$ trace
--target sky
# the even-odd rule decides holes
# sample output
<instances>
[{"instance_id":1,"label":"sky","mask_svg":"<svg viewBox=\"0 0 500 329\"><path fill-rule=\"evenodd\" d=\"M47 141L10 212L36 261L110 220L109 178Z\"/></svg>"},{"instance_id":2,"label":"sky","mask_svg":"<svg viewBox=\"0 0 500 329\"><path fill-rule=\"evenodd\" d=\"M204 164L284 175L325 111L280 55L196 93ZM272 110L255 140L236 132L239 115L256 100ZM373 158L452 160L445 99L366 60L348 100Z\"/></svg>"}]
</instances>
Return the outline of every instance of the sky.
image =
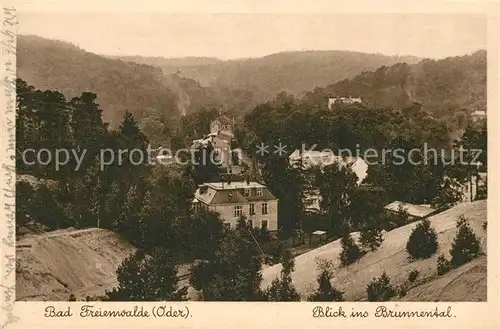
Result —
<instances>
[{"instance_id":1,"label":"sky","mask_svg":"<svg viewBox=\"0 0 500 329\"><path fill-rule=\"evenodd\" d=\"M487 49L486 16L462 14L381 14L377 13L363 14L352 13L332 14L295 13L279 14L234 14L144 13L115 12L111 13L95 12L20 12L18 16L20 34L32 34L47 38L68 41L90 52L108 55L133 55L171 57L202 56L224 59L259 57L283 51L304 50L347 50L390 55L412 55L421 57L438 58L468 54L480 49Z\"/></svg>"}]
</instances>

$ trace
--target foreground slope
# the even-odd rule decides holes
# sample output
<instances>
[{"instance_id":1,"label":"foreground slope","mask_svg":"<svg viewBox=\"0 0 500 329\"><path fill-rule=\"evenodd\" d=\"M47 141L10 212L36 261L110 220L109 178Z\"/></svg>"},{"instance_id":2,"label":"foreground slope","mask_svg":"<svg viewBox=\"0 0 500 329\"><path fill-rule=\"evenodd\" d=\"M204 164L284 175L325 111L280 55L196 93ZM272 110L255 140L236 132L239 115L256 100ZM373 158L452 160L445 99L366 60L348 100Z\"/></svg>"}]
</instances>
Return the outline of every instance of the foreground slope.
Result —
<instances>
[{"instance_id":1,"label":"foreground slope","mask_svg":"<svg viewBox=\"0 0 500 329\"><path fill-rule=\"evenodd\" d=\"M406 295L399 300L406 301L419 301L423 300L428 301L486 301L487 291L487 256L482 256L429 282L420 285L408 291Z\"/></svg>"},{"instance_id":2,"label":"foreground slope","mask_svg":"<svg viewBox=\"0 0 500 329\"><path fill-rule=\"evenodd\" d=\"M22 238L17 242L16 251L16 300L67 300L72 292L77 298L95 295L103 295L105 291L116 285L116 270L123 260L136 249L114 232L102 229L93 228L82 230L74 230L70 229L54 231L40 235Z\"/></svg>"},{"instance_id":3,"label":"foreground slope","mask_svg":"<svg viewBox=\"0 0 500 329\"><path fill-rule=\"evenodd\" d=\"M439 248L437 253L428 259L410 262L405 247L412 230L419 222L415 222L388 232L384 236L384 241L378 250L367 254L354 264L346 267L340 267L339 256L341 250L340 239L304 254L295 258L295 269L292 275L293 284L304 299L317 287L316 278L319 273L316 264L318 259L331 261L335 267L334 276L332 283L336 288L344 292L344 298L349 301L359 301L366 300L366 287L372 278L380 276L384 270L390 278L393 286L399 286L406 281L410 272L415 269L419 271L419 281L426 281L436 277L436 263L438 255L443 254L449 259L449 250L456 233L456 219L462 215L467 217L474 232L480 237L484 252L486 248L486 233L482 227L483 223L487 221L486 212L486 199L469 203L463 203L429 218L438 235ZM428 290L414 290L407 297L415 296L420 301L428 301L446 297L450 301L463 299L457 298L451 289L452 285L447 286L443 287L438 295ZM281 270L281 263L263 270L263 277L262 288L268 286ZM470 272L458 269L456 273L457 277ZM485 279L487 275L485 270L482 274ZM484 290L483 301L487 298ZM455 282L461 280L456 278Z\"/></svg>"}]
</instances>

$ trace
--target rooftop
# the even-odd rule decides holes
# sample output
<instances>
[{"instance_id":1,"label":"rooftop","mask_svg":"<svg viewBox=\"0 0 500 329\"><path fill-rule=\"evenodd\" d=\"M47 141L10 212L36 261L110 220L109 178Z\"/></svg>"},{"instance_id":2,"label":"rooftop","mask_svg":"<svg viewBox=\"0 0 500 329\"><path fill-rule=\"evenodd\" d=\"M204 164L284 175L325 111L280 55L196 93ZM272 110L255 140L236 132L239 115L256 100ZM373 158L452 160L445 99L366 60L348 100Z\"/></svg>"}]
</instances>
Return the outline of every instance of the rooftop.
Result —
<instances>
[{"instance_id":1,"label":"rooftop","mask_svg":"<svg viewBox=\"0 0 500 329\"><path fill-rule=\"evenodd\" d=\"M395 201L385 206L384 209L392 211L397 212L401 209L404 209L409 215L417 217L425 217L437 211L437 210L433 208L429 205L417 205L403 202L399 201Z\"/></svg>"},{"instance_id":2,"label":"rooftop","mask_svg":"<svg viewBox=\"0 0 500 329\"><path fill-rule=\"evenodd\" d=\"M486 111L477 110L473 112L472 115L475 116L485 116L487 115Z\"/></svg>"},{"instance_id":3,"label":"rooftop","mask_svg":"<svg viewBox=\"0 0 500 329\"><path fill-rule=\"evenodd\" d=\"M248 182L248 183L244 181L243 182L239 181L241 182L214 182L206 183L199 186L208 186L216 190L232 190L236 189L255 188L265 188L265 186L256 182Z\"/></svg>"}]
</instances>

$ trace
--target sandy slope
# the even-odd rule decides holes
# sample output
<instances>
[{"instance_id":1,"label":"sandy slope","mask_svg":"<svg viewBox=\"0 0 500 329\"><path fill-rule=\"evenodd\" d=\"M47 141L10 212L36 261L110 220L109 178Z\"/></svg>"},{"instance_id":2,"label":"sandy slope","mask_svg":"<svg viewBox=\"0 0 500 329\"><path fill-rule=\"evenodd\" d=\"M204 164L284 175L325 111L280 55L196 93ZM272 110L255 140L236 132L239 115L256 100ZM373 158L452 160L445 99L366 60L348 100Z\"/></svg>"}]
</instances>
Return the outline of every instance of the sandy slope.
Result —
<instances>
[{"instance_id":1,"label":"sandy slope","mask_svg":"<svg viewBox=\"0 0 500 329\"><path fill-rule=\"evenodd\" d=\"M431 281L418 286L409 290L405 297L399 299L405 301L461 301L486 301L487 293L487 256L482 256L477 259Z\"/></svg>"},{"instance_id":2,"label":"sandy slope","mask_svg":"<svg viewBox=\"0 0 500 329\"><path fill-rule=\"evenodd\" d=\"M16 247L16 300L67 300L71 291L78 297L87 295L102 294L116 284L116 270L121 263L134 249L133 247L113 232L103 229L94 228L83 230L61 230L19 240Z\"/></svg>"},{"instance_id":3,"label":"sandy slope","mask_svg":"<svg viewBox=\"0 0 500 329\"><path fill-rule=\"evenodd\" d=\"M354 301L366 300L366 287L373 277L379 277L385 269L393 285L400 285L406 281L409 272L416 268L420 273L419 279L424 281L436 275L436 260L439 254L444 253L449 259L449 250L456 232L456 219L461 215L465 215L469 220L474 231L482 240L484 251L486 234L481 225L486 221L486 200L482 200L471 203L463 203L430 218L431 224L436 230L438 234L439 250L434 256L428 259L414 262L408 260L405 248L409 235L418 222L409 224L386 233L384 242L377 251L369 253L357 262L347 267L340 268L338 257L341 250L340 240L338 240L301 255L295 258L295 270L292 274L292 279L299 293L304 297L313 291L317 286L316 279L318 272L316 265L316 259L321 258L332 262L336 268L332 283L344 293L345 300ZM436 289L431 285L427 291L419 293L415 289L409 297L418 294L418 300L436 300L436 298L447 298L447 300L454 300L454 293L447 288L438 294L429 290ZM266 287L281 270L282 265L278 264L263 270L263 278L262 287ZM486 278L486 271L481 271L482 267L475 269ZM458 268L456 276L468 275L466 271L461 274ZM484 299L486 299L486 294L484 289Z\"/></svg>"}]
</instances>

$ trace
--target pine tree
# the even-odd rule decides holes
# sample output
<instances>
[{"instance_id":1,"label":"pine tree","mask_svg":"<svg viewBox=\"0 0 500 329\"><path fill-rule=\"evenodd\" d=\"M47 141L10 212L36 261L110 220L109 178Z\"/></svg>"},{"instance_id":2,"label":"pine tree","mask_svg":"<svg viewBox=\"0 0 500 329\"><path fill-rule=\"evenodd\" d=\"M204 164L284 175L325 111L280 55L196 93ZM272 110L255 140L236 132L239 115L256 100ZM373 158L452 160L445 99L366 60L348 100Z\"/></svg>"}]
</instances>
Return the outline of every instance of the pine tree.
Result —
<instances>
[{"instance_id":1,"label":"pine tree","mask_svg":"<svg viewBox=\"0 0 500 329\"><path fill-rule=\"evenodd\" d=\"M260 284L262 279L261 268L261 254L255 243L248 234L243 230L225 230L222 238L218 247L203 260L196 263L192 268L190 282L193 287L200 292L200 298L205 301L251 301L262 300L262 292L260 289Z\"/></svg>"},{"instance_id":2,"label":"pine tree","mask_svg":"<svg viewBox=\"0 0 500 329\"><path fill-rule=\"evenodd\" d=\"M186 299L187 291L187 287L178 288L179 280L177 274L177 268L168 250L163 249L155 251L152 256L146 256L143 252L139 251L125 259L117 271L118 287L112 290L107 292L108 299L112 301L180 301Z\"/></svg>"},{"instance_id":3,"label":"pine tree","mask_svg":"<svg viewBox=\"0 0 500 329\"><path fill-rule=\"evenodd\" d=\"M406 248L407 252L415 259L425 259L430 257L436 252L438 248L437 235L434 229L430 225L430 220L425 219L415 227L411 234L407 243Z\"/></svg>"},{"instance_id":4,"label":"pine tree","mask_svg":"<svg viewBox=\"0 0 500 329\"><path fill-rule=\"evenodd\" d=\"M479 240L468 223L466 217L460 216L457 222L457 226L458 230L450 251L451 257L452 255L451 264L456 267L464 264L479 256L481 249Z\"/></svg>"},{"instance_id":5,"label":"pine tree","mask_svg":"<svg viewBox=\"0 0 500 329\"><path fill-rule=\"evenodd\" d=\"M349 265L353 263L362 257L362 253L359 247L354 240L349 234L345 234L342 238L341 243L342 249L341 253L339 257L342 265Z\"/></svg>"},{"instance_id":6,"label":"pine tree","mask_svg":"<svg viewBox=\"0 0 500 329\"><path fill-rule=\"evenodd\" d=\"M367 287L367 296L369 301L387 301L396 295L396 291L391 285L390 280L385 271L384 271L379 278L373 278Z\"/></svg>"},{"instance_id":7,"label":"pine tree","mask_svg":"<svg viewBox=\"0 0 500 329\"><path fill-rule=\"evenodd\" d=\"M329 270L325 268L320 273L317 278L318 285L318 289L309 297L309 301L344 301L343 294L342 292L336 289L332 286L331 281L332 274Z\"/></svg>"},{"instance_id":8,"label":"pine tree","mask_svg":"<svg viewBox=\"0 0 500 329\"><path fill-rule=\"evenodd\" d=\"M363 248L368 249L372 251L374 251L378 249L384 240L383 235L380 229L376 228L369 228L361 231L360 238L360 242Z\"/></svg>"},{"instance_id":9,"label":"pine tree","mask_svg":"<svg viewBox=\"0 0 500 329\"><path fill-rule=\"evenodd\" d=\"M437 262L437 271L438 275L442 275L450 271L452 268L451 262L445 258L446 257L442 254L438 257Z\"/></svg>"},{"instance_id":10,"label":"pine tree","mask_svg":"<svg viewBox=\"0 0 500 329\"><path fill-rule=\"evenodd\" d=\"M297 292L292 282L291 274L294 269L294 260L290 251L286 251L284 256L282 264L282 270L279 278L275 278L272 282L270 286L266 289L264 293L266 300L271 301L300 301L300 296Z\"/></svg>"},{"instance_id":11,"label":"pine tree","mask_svg":"<svg viewBox=\"0 0 500 329\"><path fill-rule=\"evenodd\" d=\"M90 205L90 213L96 220L96 227L101 227L101 225L100 221L102 217L103 213L103 207L104 199L102 183L100 178L98 177L95 185L91 194Z\"/></svg>"}]
</instances>

